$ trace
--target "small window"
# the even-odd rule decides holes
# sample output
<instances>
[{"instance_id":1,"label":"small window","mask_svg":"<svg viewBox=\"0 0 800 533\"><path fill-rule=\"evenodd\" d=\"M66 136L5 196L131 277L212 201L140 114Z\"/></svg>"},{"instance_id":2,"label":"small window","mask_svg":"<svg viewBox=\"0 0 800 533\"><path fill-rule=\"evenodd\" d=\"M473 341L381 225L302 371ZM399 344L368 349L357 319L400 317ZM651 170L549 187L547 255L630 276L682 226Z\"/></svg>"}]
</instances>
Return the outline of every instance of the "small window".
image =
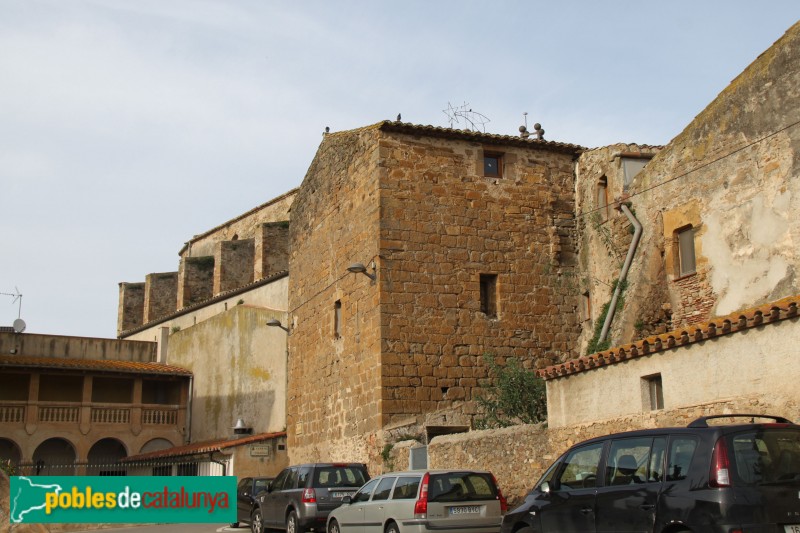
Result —
<instances>
[{"instance_id":1,"label":"small window","mask_svg":"<svg viewBox=\"0 0 800 533\"><path fill-rule=\"evenodd\" d=\"M646 409L649 404L649 410L660 410L664 408L662 377L659 373L655 375L649 376L642 378L646 389Z\"/></svg>"},{"instance_id":2,"label":"small window","mask_svg":"<svg viewBox=\"0 0 800 533\"><path fill-rule=\"evenodd\" d=\"M591 320L591 300L589 291L585 291L582 296L582 306L583 320L586 321Z\"/></svg>"},{"instance_id":3,"label":"small window","mask_svg":"<svg viewBox=\"0 0 800 533\"><path fill-rule=\"evenodd\" d=\"M481 311L489 318L497 318L497 274L480 274L480 295Z\"/></svg>"},{"instance_id":4,"label":"small window","mask_svg":"<svg viewBox=\"0 0 800 533\"><path fill-rule=\"evenodd\" d=\"M177 476L198 476L198 464L194 462L190 463L183 463L177 465Z\"/></svg>"},{"instance_id":5,"label":"small window","mask_svg":"<svg viewBox=\"0 0 800 533\"><path fill-rule=\"evenodd\" d=\"M678 265L678 276L685 276L696 272L695 250L694 237L694 229L691 225L676 231L676 238Z\"/></svg>"},{"instance_id":6,"label":"small window","mask_svg":"<svg viewBox=\"0 0 800 533\"><path fill-rule=\"evenodd\" d=\"M341 336L341 313L342 305L340 300L336 300L334 307L334 338L339 339Z\"/></svg>"},{"instance_id":7,"label":"small window","mask_svg":"<svg viewBox=\"0 0 800 533\"><path fill-rule=\"evenodd\" d=\"M597 208L601 216L604 220L609 217L608 202L608 185L606 176L604 176L598 181L597 188Z\"/></svg>"},{"instance_id":8,"label":"small window","mask_svg":"<svg viewBox=\"0 0 800 533\"><path fill-rule=\"evenodd\" d=\"M494 153L484 153L484 177L493 177L498 178L502 177L502 171L503 159L502 154Z\"/></svg>"}]
</instances>

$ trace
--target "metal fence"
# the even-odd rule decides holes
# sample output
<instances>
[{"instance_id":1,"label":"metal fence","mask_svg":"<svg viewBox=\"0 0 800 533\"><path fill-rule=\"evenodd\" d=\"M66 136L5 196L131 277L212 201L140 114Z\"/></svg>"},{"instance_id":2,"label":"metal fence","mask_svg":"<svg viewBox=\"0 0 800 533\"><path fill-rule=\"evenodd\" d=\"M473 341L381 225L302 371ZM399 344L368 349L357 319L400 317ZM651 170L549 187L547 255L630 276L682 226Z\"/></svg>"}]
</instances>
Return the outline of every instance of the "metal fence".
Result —
<instances>
[{"instance_id":1,"label":"metal fence","mask_svg":"<svg viewBox=\"0 0 800 533\"><path fill-rule=\"evenodd\" d=\"M58 464L41 461L33 463L25 463L11 464L11 474L25 476L79 476L83 475L100 476L219 476L227 474L229 461L223 460L218 462L205 459L194 460L185 458L175 459L176 460L136 462L106 461L80 462Z\"/></svg>"}]
</instances>

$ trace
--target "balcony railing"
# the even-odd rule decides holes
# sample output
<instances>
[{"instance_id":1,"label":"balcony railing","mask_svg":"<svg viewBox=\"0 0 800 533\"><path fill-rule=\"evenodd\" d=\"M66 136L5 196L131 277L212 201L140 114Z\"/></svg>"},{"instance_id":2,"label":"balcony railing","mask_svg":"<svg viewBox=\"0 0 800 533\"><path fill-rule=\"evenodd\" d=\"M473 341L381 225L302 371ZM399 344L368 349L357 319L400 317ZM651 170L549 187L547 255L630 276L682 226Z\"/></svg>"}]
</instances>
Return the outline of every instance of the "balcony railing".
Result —
<instances>
[{"instance_id":1,"label":"balcony railing","mask_svg":"<svg viewBox=\"0 0 800 533\"><path fill-rule=\"evenodd\" d=\"M65 406L40 406L38 409L38 422L55 423L60 423L64 422L73 423L77 423L80 418L80 406Z\"/></svg>"},{"instance_id":2,"label":"balcony railing","mask_svg":"<svg viewBox=\"0 0 800 533\"><path fill-rule=\"evenodd\" d=\"M111 424L126 424L130 423L131 417L131 410L128 408L93 407L92 407L91 412L91 419L92 423Z\"/></svg>"},{"instance_id":3,"label":"balcony railing","mask_svg":"<svg viewBox=\"0 0 800 533\"><path fill-rule=\"evenodd\" d=\"M178 413L177 409L171 408L173 409L142 409L142 424L163 425L173 425L177 424L177 417Z\"/></svg>"},{"instance_id":4,"label":"balcony railing","mask_svg":"<svg viewBox=\"0 0 800 533\"><path fill-rule=\"evenodd\" d=\"M84 404L77 402L40 402L0 401L0 425L34 423L78 424L127 425L135 424L165 426L176 426L181 424L186 408L176 405L132 404L102 404L94 403Z\"/></svg>"},{"instance_id":5,"label":"balcony railing","mask_svg":"<svg viewBox=\"0 0 800 533\"><path fill-rule=\"evenodd\" d=\"M0 423L19 423L25 420L26 409L24 405L0 405Z\"/></svg>"}]
</instances>

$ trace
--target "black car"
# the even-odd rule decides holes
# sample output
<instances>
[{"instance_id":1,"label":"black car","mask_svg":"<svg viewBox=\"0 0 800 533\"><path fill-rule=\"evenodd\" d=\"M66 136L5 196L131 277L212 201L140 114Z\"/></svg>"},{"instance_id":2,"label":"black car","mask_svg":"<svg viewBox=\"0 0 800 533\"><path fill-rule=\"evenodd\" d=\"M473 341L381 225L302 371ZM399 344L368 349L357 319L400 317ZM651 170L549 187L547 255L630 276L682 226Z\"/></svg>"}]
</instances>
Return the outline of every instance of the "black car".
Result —
<instances>
[{"instance_id":1,"label":"black car","mask_svg":"<svg viewBox=\"0 0 800 533\"><path fill-rule=\"evenodd\" d=\"M550 467L528 495L524 503L504 517L501 533L596 532L626 531L663 533L694 532L747 533L751 532L800 533L800 427L783 418L763 415L738 414L701 417L684 428L649 429L615 434L589 440L573 446ZM747 423L732 425L708 425L709 419L751 418ZM755 419L769 419L771 423L755 423Z\"/></svg>"},{"instance_id":2,"label":"black car","mask_svg":"<svg viewBox=\"0 0 800 533\"><path fill-rule=\"evenodd\" d=\"M237 486L237 521L231 524L231 527L237 527L242 523L250 524L251 522L256 502L256 496L267 488L268 484L275 478L271 477L245 477L240 480Z\"/></svg>"},{"instance_id":3,"label":"black car","mask_svg":"<svg viewBox=\"0 0 800 533\"><path fill-rule=\"evenodd\" d=\"M284 529L289 533L301 533L308 530L325 531L328 514L342 503L344 497L353 495L369 478L366 466L360 463L314 463L287 467L267 486L267 490L258 495L251 523L252 533L263 533L268 529Z\"/></svg>"}]
</instances>

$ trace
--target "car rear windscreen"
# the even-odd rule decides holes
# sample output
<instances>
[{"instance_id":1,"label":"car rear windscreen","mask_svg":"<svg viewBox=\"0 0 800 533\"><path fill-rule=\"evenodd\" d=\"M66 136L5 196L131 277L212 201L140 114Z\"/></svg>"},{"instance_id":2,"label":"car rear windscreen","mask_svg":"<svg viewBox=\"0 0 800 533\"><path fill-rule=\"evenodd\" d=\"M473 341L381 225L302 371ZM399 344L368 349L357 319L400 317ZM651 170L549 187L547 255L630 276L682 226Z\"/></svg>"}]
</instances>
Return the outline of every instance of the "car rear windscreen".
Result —
<instances>
[{"instance_id":1,"label":"car rear windscreen","mask_svg":"<svg viewBox=\"0 0 800 533\"><path fill-rule=\"evenodd\" d=\"M727 443L729 448L731 468L736 483L742 485L750 485L791 483L800 481L800 430L787 428L764 428L752 431L734 434L727 437Z\"/></svg>"},{"instance_id":2,"label":"car rear windscreen","mask_svg":"<svg viewBox=\"0 0 800 533\"><path fill-rule=\"evenodd\" d=\"M483 500L494 500L497 496L497 490L491 475L486 473L462 472L440 474L430 474L428 498L430 502L449 502Z\"/></svg>"},{"instance_id":3,"label":"car rear windscreen","mask_svg":"<svg viewBox=\"0 0 800 533\"><path fill-rule=\"evenodd\" d=\"M361 487L368 479L362 466L339 466L317 467L314 476L313 487L325 488L334 487Z\"/></svg>"}]
</instances>

